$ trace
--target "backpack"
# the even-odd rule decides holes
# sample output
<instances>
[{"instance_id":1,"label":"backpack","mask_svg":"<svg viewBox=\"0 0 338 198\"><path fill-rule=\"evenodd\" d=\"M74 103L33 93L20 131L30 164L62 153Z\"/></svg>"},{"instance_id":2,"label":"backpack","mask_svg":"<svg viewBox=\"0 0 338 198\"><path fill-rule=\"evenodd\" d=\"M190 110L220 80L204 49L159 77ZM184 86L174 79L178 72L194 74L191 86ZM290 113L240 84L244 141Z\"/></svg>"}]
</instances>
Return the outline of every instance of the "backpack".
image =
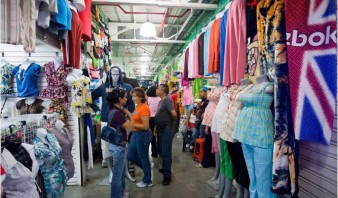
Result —
<instances>
[{"instance_id":1,"label":"backpack","mask_svg":"<svg viewBox=\"0 0 338 198\"><path fill-rule=\"evenodd\" d=\"M119 123L116 129L110 126L113 118L115 114L117 111L118 110L114 109L110 112L109 113L107 126L103 127L101 133L101 139L102 139L114 145L120 146L124 146L122 139L121 127Z\"/></svg>"}]
</instances>

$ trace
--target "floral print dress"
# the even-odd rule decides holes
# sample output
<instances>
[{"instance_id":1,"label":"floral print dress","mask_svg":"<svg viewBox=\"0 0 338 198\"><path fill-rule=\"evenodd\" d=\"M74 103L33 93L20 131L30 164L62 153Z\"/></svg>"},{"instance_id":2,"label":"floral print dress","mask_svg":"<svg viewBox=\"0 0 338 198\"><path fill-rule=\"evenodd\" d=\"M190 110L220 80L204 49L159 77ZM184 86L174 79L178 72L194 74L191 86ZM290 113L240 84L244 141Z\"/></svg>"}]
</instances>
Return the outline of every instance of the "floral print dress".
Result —
<instances>
[{"instance_id":1,"label":"floral print dress","mask_svg":"<svg viewBox=\"0 0 338 198\"><path fill-rule=\"evenodd\" d=\"M0 72L0 88L1 94L12 94L13 92L10 86L11 86L12 76L13 66L8 63L2 66L1 65Z\"/></svg>"},{"instance_id":2,"label":"floral print dress","mask_svg":"<svg viewBox=\"0 0 338 198\"><path fill-rule=\"evenodd\" d=\"M48 133L43 142L40 138L36 137L32 140L35 147L35 155L40 165L40 169L42 174L44 178L45 188L47 198L62 198L67 184L67 173L63 159L61 159L61 148L54 134Z\"/></svg>"},{"instance_id":3,"label":"floral print dress","mask_svg":"<svg viewBox=\"0 0 338 198\"><path fill-rule=\"evenodd\" d=\"M70 110L76 114L78 116L85 113L92 113L92 109L90 108L90 104L92 104L92 99L90 89L90 79L84 76L80 79L72 82L71 91L72 89L71 96L72 99L71 102Z\"/></svg>"}]
</instances>

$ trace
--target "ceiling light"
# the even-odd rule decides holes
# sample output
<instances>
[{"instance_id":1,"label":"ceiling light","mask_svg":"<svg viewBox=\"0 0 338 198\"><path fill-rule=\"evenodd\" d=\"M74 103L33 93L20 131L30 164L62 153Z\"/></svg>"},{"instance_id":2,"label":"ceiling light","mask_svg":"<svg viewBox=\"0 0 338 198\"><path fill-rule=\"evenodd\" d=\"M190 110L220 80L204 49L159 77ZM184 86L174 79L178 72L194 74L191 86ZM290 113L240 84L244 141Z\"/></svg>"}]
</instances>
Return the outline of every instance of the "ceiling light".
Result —
<instances>
[{"instance_id":1,"label":"ceiling light","mask_svg":"<svg viewBox=\"0 0 338 198\"><path fill-rule=\"evenodd\" d=\"M141 75L144 76L146 75L146 69L141 69Z\"/></svg>"},{"instance_id":2,"label":"ceiling light","mask_svg":"<svg viewBox=\"0 0 338 198\"><path fill-rule=\"evenodd\" d=\"M147 22L143 24L142 25L140 29L140 35L144 37L156 37L156 29L154 25L155 24L149 23L151 22Z\"/></svg>"},{"instance_id":3,"label":"ceiling light","mask_svg":"<svg viewBox=\"0 0 338 198\"><path fill-rule=\"evenodd\" d=\"M143 56L139 59L144 62L145 62L150 60L151 59L147 56Z\"/></svg>"}]
</instances>

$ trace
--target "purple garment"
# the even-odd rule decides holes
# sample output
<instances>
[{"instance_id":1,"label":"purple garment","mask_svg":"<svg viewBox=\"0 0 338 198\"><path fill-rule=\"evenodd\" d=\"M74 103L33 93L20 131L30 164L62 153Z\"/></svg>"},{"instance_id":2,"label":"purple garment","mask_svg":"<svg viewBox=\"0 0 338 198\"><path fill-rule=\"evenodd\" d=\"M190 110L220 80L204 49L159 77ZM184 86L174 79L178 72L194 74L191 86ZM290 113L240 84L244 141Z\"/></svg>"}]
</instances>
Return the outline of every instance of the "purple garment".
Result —
<instances>
[{"instance_id":1,"label":"purple garment","mask_svg":"<svg viewBox=\"0 0 338 198\"><path fill-rule=\"evenodd\" d=\"M121 127L120 126L120 131L122 134L123 141L127 141L127 134L126 130L122 127L123 124L127 121L126 118L125 114L122 109L119 109L115 107L113 108L117 110L115 113L113 118L112 119L111 124L110 126L116 129L119 124Z\"/></svg>"},{"instance_id":2,"label":"purple garment","mask_svg":"<svg viewBox=\"0 0 338 198\"><path fill-rule=\"evenodd\" d=\"M185 52L185 57L184 66L184 70L182 80L182 86L186 86L188 83L188 69L189 53L189 48L187 48Z\"/></svg>"},{"instance_id":3,"label":"purple garment","mask_svg":"<svg viewBox=\"0 0 338 198\"><path fill-rule=\"evenodd\" d=\"M60 131L54 128L54 129L51 130L53 134L54 134L58 141L60 146L62 149L61 153L61 157L64 161L65 166L67 171L68 179L72 178L74 176L75 168L72 154L71 153L74 141L69 131L65 128L64 127L63 131Z\"/></svg>"}]
</instances>

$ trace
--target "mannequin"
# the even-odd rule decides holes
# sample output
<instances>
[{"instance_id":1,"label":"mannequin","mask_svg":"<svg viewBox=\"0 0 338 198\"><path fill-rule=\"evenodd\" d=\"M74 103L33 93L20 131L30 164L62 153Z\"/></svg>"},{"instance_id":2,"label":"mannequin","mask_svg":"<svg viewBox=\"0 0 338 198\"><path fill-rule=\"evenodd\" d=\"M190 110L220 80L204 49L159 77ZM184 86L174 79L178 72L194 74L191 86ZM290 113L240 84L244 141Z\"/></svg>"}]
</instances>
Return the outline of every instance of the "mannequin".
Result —
<instances>
[{"instance_id":1,"label":"mannequin","mask_svg":"<svg viewBox=\"0 0 338 198\"><path fill-rule=\"evenodd\" d=\"M256 79L256 83L252 90L252 92L256 92L258 90L263 86L265 85L262 85L268 82L269 82L267 76L265 75L260 75L262 76L258 76ZM266 86L265 92L269 94L273 94L273 86L268 86L267 88Z\"/></svg>"},{"instance_id":2,"label":"mannequin","mask_svg":"<svg viewBox=\"0 0 338 198\"><path fill-rule=\"evenodd\" d=\"M47 143L46 139L45 139L47 135L47 130L43 128L38 128L36 133L36 137L38 137L43 143Z\"/></svg>"},{"instance_id":3,"label":"mannequin","mask_svg":"<svg viewBox=\"0 0 338 198\"><path fill-rule=\"evenodd\" d=\"M81 69L72 69L72 70L68 75L66 79L66 81L68 85L75 81L75 80L79 80L82 77L83 73Z\"/></svg>"},{"instance_id":4,"label":"mannequin","mask_svg":"<svg viewBox=\"0 0 338 198\"><path fill-rule=\"evenodd\" d=\"M119 87L124 88L127 92L127 101L126 108L131 112L133 112L135 108L134 104L131 98L131 94L130 93L132 89L131 85L123 82L122 73L119 67L117 66L112 66L109 71L108 73L106 82L102 84L96 89L92 92L92 97L93 101L99 98L100 97L102 97L102 106L101 111L95 104L91 105L91 106L95 112L100 112L101 114L101 126L102 128L107 125L108 117L109 106L107 101L106 100L107 92L111 91L113 87ZM102 166L104 166L106 162L109 170L109 181L111 181L112 175L113 174L112 169L112 158L109 149L108 150L109 143L104 141L105 140L101 140L101 146L103 159L102 162ZM128 178L134 179L128 176Z\"/></svg>"},{"instance_id":5,"label":"mannequin","mask_svg":"<svg viewBox=\"0 0 338 198\"><path fill-rule=\"evenodd\" d=\"M57 70L63 62L63 58L61 57L57 56L55 57L53 63L54 61L54 69Z\"/></svg>"},{"instance_id":6,"label":"mannequin","mask_svg":"<svg viewBox=\"0 0 338 198\"><path fill-rule=\"evenodd\" d=\"M63 129L65 125L65 123L63 121L59 120L58 119L55 123L55 128L60 131L63 131Z\"/></svg>"},{"instance_id":7,"label":"mannequin","mask_svg":"<svg viewBox=\"0 0 338 198\"><path fill-rule=\"evenodd\" d=\"M18 137L15 135L11 135L7 137L6 136L4 147L12 154L15 159L26 167L31 171L32 171L33 161L31 158L29 153L28 152L25 148L21 146L22 142L22 140Z\"/></svg>"}]
</instances>

